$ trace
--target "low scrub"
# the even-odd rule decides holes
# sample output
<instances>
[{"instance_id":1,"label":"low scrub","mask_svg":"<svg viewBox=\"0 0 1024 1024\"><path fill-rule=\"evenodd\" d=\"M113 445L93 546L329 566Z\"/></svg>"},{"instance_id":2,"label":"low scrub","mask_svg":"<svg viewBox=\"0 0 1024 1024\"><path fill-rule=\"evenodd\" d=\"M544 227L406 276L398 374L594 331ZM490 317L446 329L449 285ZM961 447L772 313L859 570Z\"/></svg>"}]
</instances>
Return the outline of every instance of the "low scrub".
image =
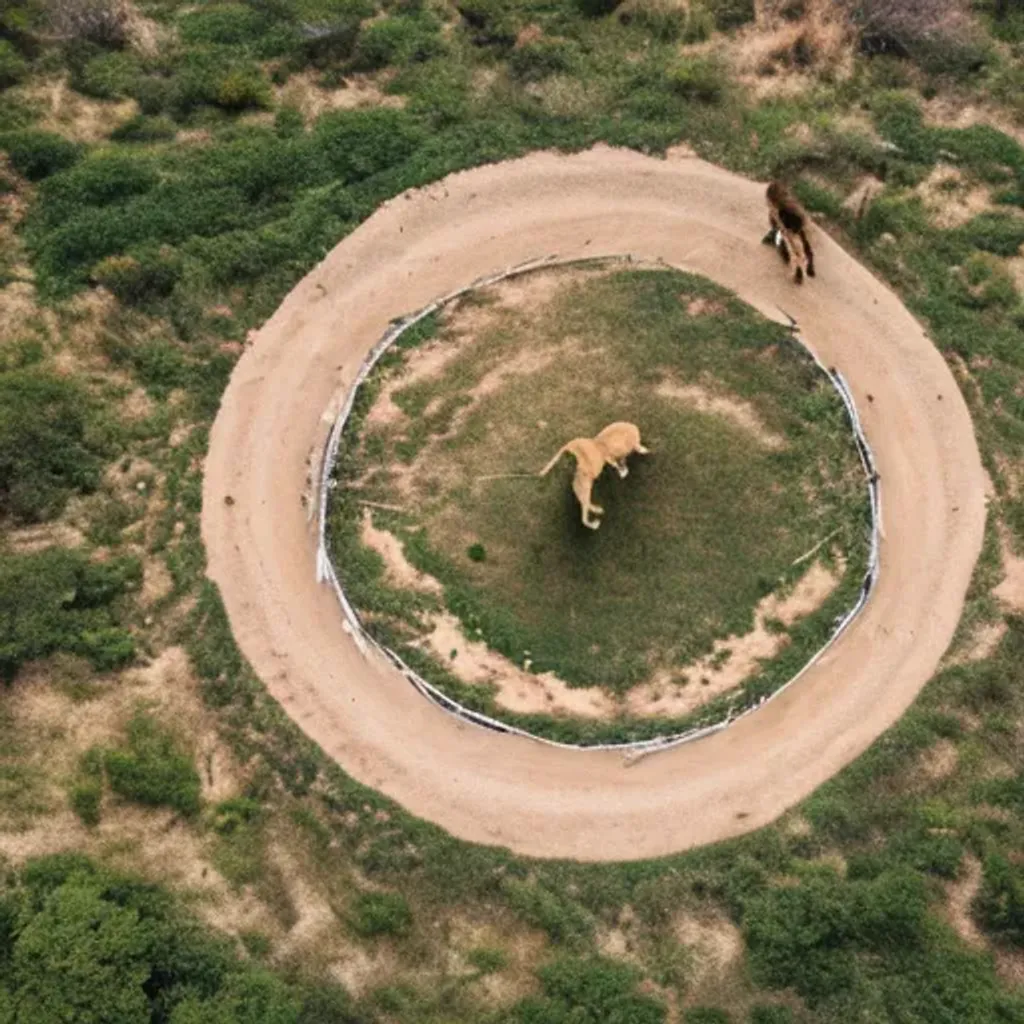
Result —
<instances>
[{"instance_id":1,"label":"low scrub","mask_svg":"<svg viewBox=\"0 0 1024 1024\"><path fill-rule=\"evenodd\" d=\"M5 153L15 171L31 181L37 181L73 165L81 156L81 147L56 134L42 131L26 129L0 133L0 153Z\"/></svg>"},{"instance_id":2,"label":"low scrub","mask_svg":"<svg viewBox=\"0 0 1024 1024\"><path fill-rule=\"evenodd\" d=\"M0 515L26 524L53 518L61 512L71 494L93 492L99 483L103 457L110 449L88 395L72 380L32 367L0 373Z\"/></svg>"},{"instance_id":3,"label":"low scrub","mask_svg":"<svg viewBox=\"0 0 1024 1024\"><path fill-rule=\"evenodd\" d=\"M384 935L401 935L408 931L412 922L412 915L406 900L400 893L380 892L362 893L355 901L351 921L354 932L364 937L372 937Z\"/></svg>"},{"instance_id":4,"label":"low scrub","mask_svg":"<svg viewBox=\"0 0 1024 1024\"><path fill-rule=\"evenodd\" d=\"M17 50L12 43L5 39L0 38L0 91L20 82L28 73L28 64Z\"/></svg>"},{"instance_id":5,"label":"low scrub","mask_svg":"<svg viewBox=\"0 0 1024 1024\"><path fill-rule=\"evenodd\" d=\"M11 682L25 663L61 651L85 656L98 670L111 670L129 663L135 655L133 635L120 625L120 599L141 582L141 566L136 559L119 559L93 564L80 552L54 547L37 553L5 556L0 561L0 658L0 680Z\"/></svg>"},{"instance_id":6,"label":"low scrub","mask_svg":"<svg viewBox=\"0 0 1024 1024\"><path fill-rule=\"evenodd\" d=\"M201 783L193 759L181 746L176 736L147 715L140 713L131 720L127 729L127 741L125 747L108 751L104 758L104 766L111 789L126 799L153 806L167 806L185 815L194 815L200 808Z\"/></svg>"}]
</instances>

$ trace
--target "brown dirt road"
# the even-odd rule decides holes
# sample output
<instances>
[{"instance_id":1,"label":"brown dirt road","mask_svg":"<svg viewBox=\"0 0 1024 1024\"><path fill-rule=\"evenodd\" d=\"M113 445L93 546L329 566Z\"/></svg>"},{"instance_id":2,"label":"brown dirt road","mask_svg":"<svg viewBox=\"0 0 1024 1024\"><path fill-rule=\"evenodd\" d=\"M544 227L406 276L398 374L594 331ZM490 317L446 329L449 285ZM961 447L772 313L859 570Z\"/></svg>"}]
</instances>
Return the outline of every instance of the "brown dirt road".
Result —
<instances>
[{"instance_id":1,"label":"brown dirt road","mask_svg":"<svg viewBox=\"0 0 1024 1024\"><path fill-rule=\"evenodd\" d=\"M544 153L459 174L390 201L346 239L295 288L237 364L213 429L205 472L202 526L211 578L219 585L239 647L289 716L351 775L460 837L535 856L603 860L647 858L730 837L770 822L853 759L901 715L932 674L953 635L984 532L984 476L967 408L943 359L895 295L822 233L817 234L819 277L800 289L791 284L777 255L758 243L766 223L761 187L694 158L660 160L599 146L574 157ZM341 397L389 321L487 273L554 252L564 257L627 253L707 275L776 320L779 304L799 320L803 336L825 362L842 370L852 386L882 477L883 537L880 580L864 612L822 659L783 695L719 734L627 764L620 753L564 750L466 725L426 701L390 666L361 654L345 631L335 595L315 578L316 531L300 499Z\"/></svg>"}]
</instances>

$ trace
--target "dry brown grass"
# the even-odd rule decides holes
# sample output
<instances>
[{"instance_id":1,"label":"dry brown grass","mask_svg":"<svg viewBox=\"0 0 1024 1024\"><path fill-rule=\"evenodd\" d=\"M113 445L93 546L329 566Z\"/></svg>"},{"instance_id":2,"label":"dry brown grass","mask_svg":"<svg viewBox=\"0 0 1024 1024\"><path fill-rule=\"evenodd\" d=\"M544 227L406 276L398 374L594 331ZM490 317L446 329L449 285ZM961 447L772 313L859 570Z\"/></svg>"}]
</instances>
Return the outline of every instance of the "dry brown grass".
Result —
<instances>
[{"instance_id":1,"label":"dry brown grass","mask_svg":"<svg viewBox=\"0 0 1024 1024\"><path fill-rule=\"evenodd\" d=\"M738 36L731 46L732 61L737 74L760 95L784 95L802 92L820 77L842 80L852 74L856 35L841 6L830 0L807 0L803 15L795 20L786 19L784 5L780 3L765 3L761 5L756 23Z\"/></svg>"}]
</instances>

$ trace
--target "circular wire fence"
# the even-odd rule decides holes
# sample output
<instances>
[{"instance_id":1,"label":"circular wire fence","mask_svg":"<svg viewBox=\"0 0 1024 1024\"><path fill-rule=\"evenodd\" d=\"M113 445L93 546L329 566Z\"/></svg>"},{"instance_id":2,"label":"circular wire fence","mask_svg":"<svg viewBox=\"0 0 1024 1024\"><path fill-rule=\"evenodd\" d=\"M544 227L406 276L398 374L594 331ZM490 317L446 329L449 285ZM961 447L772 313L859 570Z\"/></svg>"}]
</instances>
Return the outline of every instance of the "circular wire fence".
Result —
<instances>
[{"instance_id":1,"label":"circular wire fence","mask_svg":"<svg viewBox=\"0 0 1024 1024\"><path fill-rule=\"evenodd\" d=\"M715 734L776 698L801 678L834 644L864 608L878 578L881 523L880 486L874 456L863 430L848 382L837 369L826 367L800 336L797 323L787 314L793 335L833 385L844 404L867 481L870 505L870 545L867 567L857 599L852 608L836 619L829 638L794 677L750 706L730 709L723 721L643 740L614 743L574 744L548 739L471 709L454 700L407 665L399 654L370 636L342 586L327 549L327 507L332 484L331 479L343 433L358 391L383 355L408 329L471 291L544 268L599 263L633 263L632 257L613 254L604 257L562 258L555 255L535 259L480 278L440 298L411 315L393 322L364 360L331 429L322 460L318 484L318 500L312 504L318 517L317 582L329 582L341 605L347 630L364 655L373 649L393 664L418 692L448 712L478 726L498 732L520 736L563 749L590 750L616 750L634 758Z\"/></svg>"}]
</instances>

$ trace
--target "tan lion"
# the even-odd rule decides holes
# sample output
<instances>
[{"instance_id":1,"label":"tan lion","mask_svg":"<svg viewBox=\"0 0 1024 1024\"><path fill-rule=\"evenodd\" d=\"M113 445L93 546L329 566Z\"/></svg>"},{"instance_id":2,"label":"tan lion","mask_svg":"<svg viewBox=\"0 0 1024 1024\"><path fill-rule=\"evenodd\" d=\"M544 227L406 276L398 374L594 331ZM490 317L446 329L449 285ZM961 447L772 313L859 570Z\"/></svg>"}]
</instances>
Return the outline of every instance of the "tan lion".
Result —
<instances>
[{"instance_id":1,"label":"tan lion","mask_svg":"<svg viewBox=\"0 0 1024 1024\"><path fill-rule=\"evenodd\" d=\"M648 454L649 450L641 444L640 431L635 425L627 422L616 422L606 427L593 438L575 438L564 445L537 475L544 477L565 453L571 453L576 459L576 468L572 488L581 506L583 524L592 529L598 529L601 521L591 518L591 514L600 515L604 512L603 508L591 502L592 485L606 465L613 465L621 478L625 478L629 471L625 459L632 453Z\"/></svg>"}]
</instances>

